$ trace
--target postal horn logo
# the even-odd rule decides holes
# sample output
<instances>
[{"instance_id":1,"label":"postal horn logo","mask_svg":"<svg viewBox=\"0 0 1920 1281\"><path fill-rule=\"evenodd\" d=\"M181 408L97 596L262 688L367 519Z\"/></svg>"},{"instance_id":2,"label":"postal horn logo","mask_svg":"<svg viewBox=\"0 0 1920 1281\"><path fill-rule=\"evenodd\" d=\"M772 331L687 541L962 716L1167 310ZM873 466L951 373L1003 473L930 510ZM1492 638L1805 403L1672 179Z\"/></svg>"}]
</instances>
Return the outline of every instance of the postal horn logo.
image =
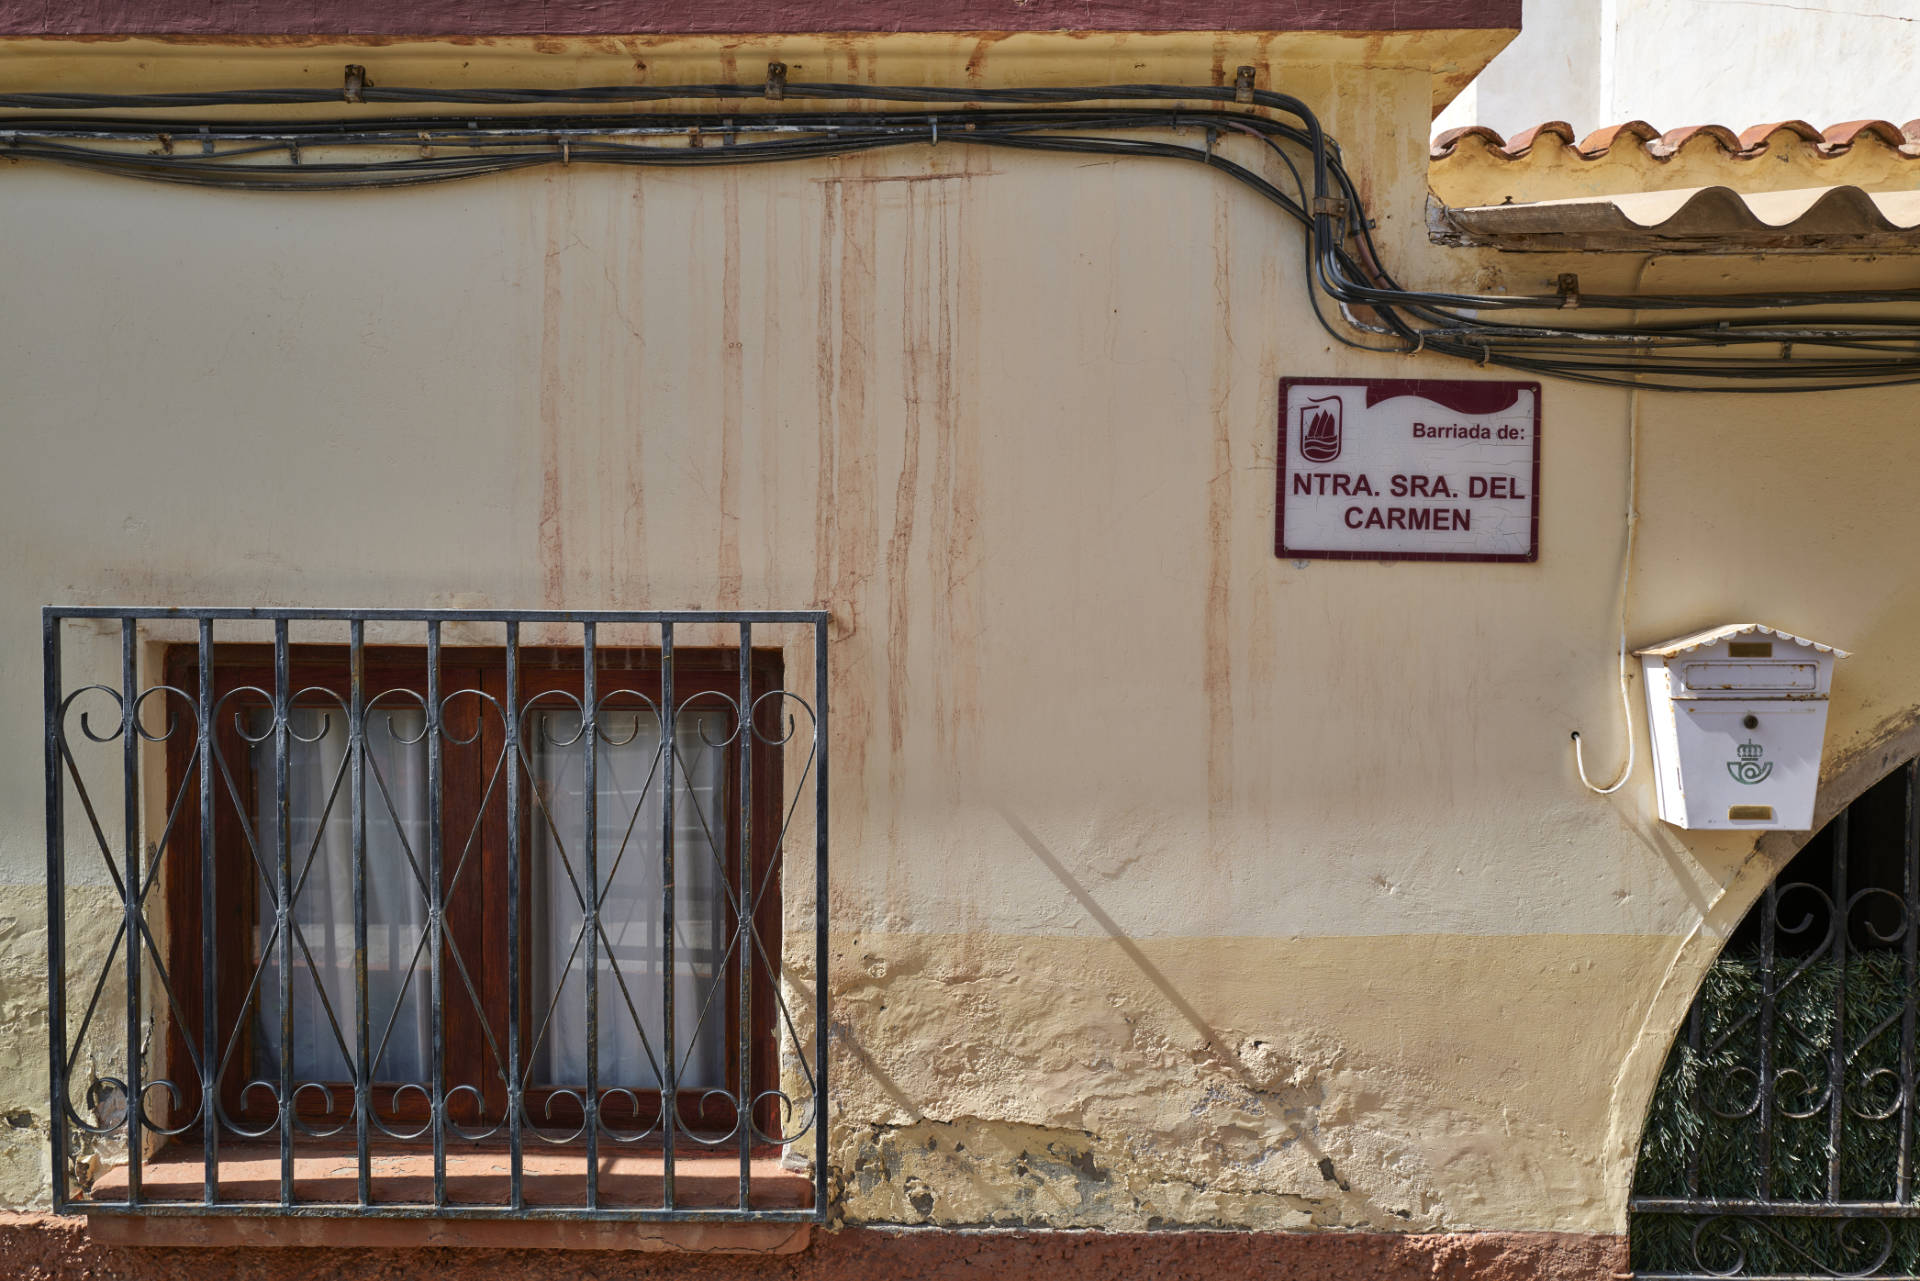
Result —
<instances>
[{"instance_id":1,"label":"postal horn logo","mask_svg":"<svg viewBox=\"0 0 1920 1281\"><path fill-rule=\"evenodd\" d=\"M1762 760L1764 748L1760 745L1750 740L1736 747L1740 760L1726 762L1732 779L1742 784L1751 785L1760 783L1770 775L1773 763Z\"/></svg>"},{"instance_id":2,"label":"postal horn logo","mask_svg":"<svg viewBox=\"0 0 1920 1281\"><path fill-rule=\"evenodd\" d=\"M1302 456L1309 462L1325 464L1336 460L1340 455L1343 443L1342 402L1338 395L1321 398L1310 398L1299 410L1299 446Z\"/></svg>"}]
</instances>

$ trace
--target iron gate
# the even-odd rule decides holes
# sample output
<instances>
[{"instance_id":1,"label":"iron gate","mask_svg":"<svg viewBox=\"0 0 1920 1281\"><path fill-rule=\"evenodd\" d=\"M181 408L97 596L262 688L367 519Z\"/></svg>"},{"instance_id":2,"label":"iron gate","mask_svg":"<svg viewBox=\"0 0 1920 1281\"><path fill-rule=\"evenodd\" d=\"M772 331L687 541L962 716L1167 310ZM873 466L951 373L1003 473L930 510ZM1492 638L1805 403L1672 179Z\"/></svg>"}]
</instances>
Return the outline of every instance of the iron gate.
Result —
<instances>
[{"instance_id":1,"label":"iron gate","mask_svg":"<svg viewBox=\"0 0 1920 1281\"><path fill-rule=\"evenodd\" d=\"M1876 784L1818 833L1762 894L1707 975L1664 1068L1642 1139L1629 1215L1633 1267L1640 1278L1749 1278L1920 1277L1920 1194L1916 1190L1915 1042L1920 973L1920 762L1909 762Z\"/></svg>"}]
</instances>

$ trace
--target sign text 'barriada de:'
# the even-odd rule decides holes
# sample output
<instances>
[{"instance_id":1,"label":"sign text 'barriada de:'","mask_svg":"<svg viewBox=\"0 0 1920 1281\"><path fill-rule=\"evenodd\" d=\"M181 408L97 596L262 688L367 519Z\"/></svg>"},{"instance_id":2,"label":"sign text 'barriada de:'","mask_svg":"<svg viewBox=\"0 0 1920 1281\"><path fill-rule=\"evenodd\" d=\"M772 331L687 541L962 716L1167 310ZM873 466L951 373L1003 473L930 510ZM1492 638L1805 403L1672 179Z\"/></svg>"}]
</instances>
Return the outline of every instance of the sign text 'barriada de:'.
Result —
<instances>
[{"instance_id":1,"label":"sign text 'barriada de:'","mask_svg":"<svg viewBox=\"0 0 1920 1281\"><path fill-rule=\"evenodd\" d=\"M1535 382L1287 378L1281 380L1276 554L1285 558L1484 561L1532 561L1537 558L1541 388Z\"/></svg>"}]
</instances>

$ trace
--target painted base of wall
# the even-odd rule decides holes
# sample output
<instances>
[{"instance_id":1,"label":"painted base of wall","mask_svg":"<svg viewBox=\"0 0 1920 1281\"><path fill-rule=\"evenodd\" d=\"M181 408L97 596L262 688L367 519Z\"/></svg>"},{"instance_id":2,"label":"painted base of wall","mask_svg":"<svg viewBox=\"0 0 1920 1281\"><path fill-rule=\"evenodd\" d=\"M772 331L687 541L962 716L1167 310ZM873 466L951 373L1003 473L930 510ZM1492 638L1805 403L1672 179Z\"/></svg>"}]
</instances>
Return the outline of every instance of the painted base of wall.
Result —
<instances>
[{"instance_id":1,"label":"painted base of wall","mask_svg":"<svg viewBox=\"0 0 1920 1281\"><path fill-rule=\"evenodd\" d=\"M1542 1232L1480 1232L1443 1234L1171 1232L1127 1233L854 1228L814 1234L812 1246L802 1254L773 1257L630 1254L618 1260L622 1278L668 1278L685 1281L734 1277L831 1281L907 1275L921 1280L1093 1276L1112 1281L1253 1277L1277 1281L1605 1281L1626 1271L1625 1239L1617 1236ZM83 1221L46 1215L0 1214L0 1255L6 1276L24 1281L214 1281L327 1277L331 1281L369 1281L404 1276L411 1281L481 1281L504 1276L572 1281L606 1275L610 1257L603 1252L454 1249L143 1249L103 1245L87 1238Z\"/></svg>"}]
</instances>

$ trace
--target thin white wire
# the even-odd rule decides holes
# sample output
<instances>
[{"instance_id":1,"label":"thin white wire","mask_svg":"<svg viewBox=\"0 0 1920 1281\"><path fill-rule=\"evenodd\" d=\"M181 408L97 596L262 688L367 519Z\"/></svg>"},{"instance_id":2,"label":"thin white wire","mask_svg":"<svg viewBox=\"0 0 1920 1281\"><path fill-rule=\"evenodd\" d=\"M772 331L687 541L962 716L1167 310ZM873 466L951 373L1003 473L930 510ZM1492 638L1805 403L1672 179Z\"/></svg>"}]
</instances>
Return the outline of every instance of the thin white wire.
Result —
<instances>
[{"instance_id":1,"label":"thin white wire","mask_svg":"<svg viewBox=\"0 0 1920 1281\"><path fill-rule=\"evenodd\" d=\"M1598 786L1589 777L1585 768L1580 733L1576 730L1571 735L1578 774L1583 785L1598 795L1610 795L1623 787L1632 774L1636 757L1626 644L1627 614L1635 534L1637 523L1637 437L1640 390L1636 388L1629 393L1626 537L1620 584L1620 625L1618 655L1618 676L1623 717L1623 726L1628 748L1626 761L1617 778L1607 787Z\"/></svg>"}]
</instances>

